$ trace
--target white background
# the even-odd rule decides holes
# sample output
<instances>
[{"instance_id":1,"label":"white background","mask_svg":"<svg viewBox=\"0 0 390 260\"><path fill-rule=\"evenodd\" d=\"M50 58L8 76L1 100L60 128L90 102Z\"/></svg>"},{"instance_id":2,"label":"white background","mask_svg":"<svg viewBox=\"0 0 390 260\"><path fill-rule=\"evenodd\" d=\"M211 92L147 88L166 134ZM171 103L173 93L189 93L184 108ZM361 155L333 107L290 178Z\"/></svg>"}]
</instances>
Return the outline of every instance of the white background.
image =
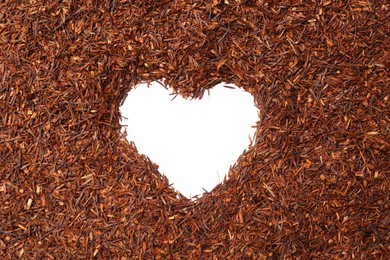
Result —
<instances>
[{"instance_id":1,"label":"white background","mask_svg":"<svg viewBox=\"0 0 390 260\"><path fill-rule=\"evenodd\" d=\"M229 169L248 146L255 133L255 126L258 119L258 111L254 104L254 100L251 94L238 88L233 89L224 87L226 84L221 83L210 90L210 96L206 91L202 99L185 100L179 95L173 100L172 89L167 90L157 82L153 82L148 88L146 84L140 84L130 91L123 105L120 109L123 118L121 124L127 126L127 141L134 142L139 153L147 155L153 162L159 165L159 172L165 175L174 188L188 198L195 195L202 194L205 190L210 191L227 176Z\"/></svg>"}]
</instances>

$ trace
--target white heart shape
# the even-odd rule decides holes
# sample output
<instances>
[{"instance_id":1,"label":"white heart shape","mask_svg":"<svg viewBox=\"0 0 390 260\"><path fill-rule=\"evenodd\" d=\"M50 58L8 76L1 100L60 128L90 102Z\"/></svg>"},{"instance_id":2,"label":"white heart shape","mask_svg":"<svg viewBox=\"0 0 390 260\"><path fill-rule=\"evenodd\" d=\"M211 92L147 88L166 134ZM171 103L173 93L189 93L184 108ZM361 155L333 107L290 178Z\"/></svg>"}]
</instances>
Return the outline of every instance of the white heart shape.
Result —
<instances>
[{"instance_id":1,"label":"white heart shape","mask_svg":"<svg viewBox=\"0 0 390 260\"><path fill-rule=\"evenodd\" d=\"M254 100L251 94L233 86L228 88L222 83L209 90L210 96L206 92L202 99L187 100L178 95L170 95L173 90L168 90L154 81L149 87L145 84L140 84L130 91L120 110L122 116L123 132L127 127L127 141L134 142L139 153L146 155L155 163L159 165L159 172L166 175L174 188L188 198L201 194L205 191L210 191L227 176L229 169L248 146L255 133L255 126L258 119L258 111L254 104Z\"/></svg>"}]
</instances>

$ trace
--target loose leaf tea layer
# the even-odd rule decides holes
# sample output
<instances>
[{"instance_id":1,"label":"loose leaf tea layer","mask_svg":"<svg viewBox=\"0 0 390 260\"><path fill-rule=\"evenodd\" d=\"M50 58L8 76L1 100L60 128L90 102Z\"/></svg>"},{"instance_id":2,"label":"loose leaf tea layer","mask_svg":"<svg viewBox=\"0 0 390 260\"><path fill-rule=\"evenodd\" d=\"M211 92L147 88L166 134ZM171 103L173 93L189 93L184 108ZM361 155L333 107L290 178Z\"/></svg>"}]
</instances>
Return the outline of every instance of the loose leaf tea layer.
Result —
<instances>
[{"instance_id":1,"label":"loose leaf tea layer","mask_svg":"<svg viewBox=\"0 0 390 260\"><path fill-rule=\"evenodd\" d=\"M389 1L240 1L88 1L22 1L10 0L0 3L0 257L6 259L91 259L136 258L147 259L212 259L346 258L384 259L390 254L389 107L389 46ZM228 179L194 202L173 191L167 179L156 170L156 165L136 150L122 135L119 108L127 93L137 84L161 79L184 97L202 97L206 90L221 82L233 83L252 94L261 112L253 148L241 155L232 170Z\"/></svg>"}]
</instances>

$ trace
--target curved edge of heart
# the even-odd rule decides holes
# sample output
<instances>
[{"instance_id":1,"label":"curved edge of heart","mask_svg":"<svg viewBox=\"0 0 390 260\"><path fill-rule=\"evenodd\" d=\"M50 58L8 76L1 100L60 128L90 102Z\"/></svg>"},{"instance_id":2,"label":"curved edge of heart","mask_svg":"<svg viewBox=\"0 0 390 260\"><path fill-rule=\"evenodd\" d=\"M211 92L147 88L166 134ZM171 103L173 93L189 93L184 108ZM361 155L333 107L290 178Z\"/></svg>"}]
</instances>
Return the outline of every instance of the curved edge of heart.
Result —
<instances>
[{"instance_id":1,"label":"curved edge of heart","mask_svg":"<svg viewBox=\"0 0 390 260\"><path fill-rule=\"evenodd\" d=\"M122 126L121 131L129 143L133 142L139 153L145 155L158 166L157 171L167 177L172 188L186 197L195 200L219 184L228 179L229 172L236 163L240 156L252 147L259 119L259 112L252 94L232 84L221 83L206 91L201 99L186 99L172 89L155 81L150 84L142 83L131 89L120 108L122 120Z\"/></svg>"}]
</instances>

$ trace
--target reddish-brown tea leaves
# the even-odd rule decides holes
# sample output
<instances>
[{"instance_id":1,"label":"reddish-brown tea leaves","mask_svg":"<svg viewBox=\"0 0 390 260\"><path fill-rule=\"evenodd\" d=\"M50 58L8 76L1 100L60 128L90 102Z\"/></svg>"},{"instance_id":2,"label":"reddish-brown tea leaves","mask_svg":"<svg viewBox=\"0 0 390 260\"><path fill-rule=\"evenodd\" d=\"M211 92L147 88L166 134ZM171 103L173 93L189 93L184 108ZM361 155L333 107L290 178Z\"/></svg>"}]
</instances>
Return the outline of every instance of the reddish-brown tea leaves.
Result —
<instances>
[{"instance_id":1,"label":"reddish-brown tea leaves","mask_svg":"<svg viewBox=\"0 0 390 260\"><path fill-rule=\"evenodd\" d=\"M304 1L109 1L105 3L73 0L52 2L38 1L8 1L0 5L0 253L3 258L99 258L192 259L341 258L368 258L383 259L390 253L389 162L389 4L385 1L350 1L348 5L342 2L320 1L316 4ZM242 154L229 173L229 179L193 202L172 190L167 179L157 171L158 166L138 153L134 145L127 142L120 133L119 106L132 87L138 83L163 80L183 96L201 97L206 89L220 82L234 83L253 94L260 113L256 137L250 150Z\"/></svg>"}]
</instances>

